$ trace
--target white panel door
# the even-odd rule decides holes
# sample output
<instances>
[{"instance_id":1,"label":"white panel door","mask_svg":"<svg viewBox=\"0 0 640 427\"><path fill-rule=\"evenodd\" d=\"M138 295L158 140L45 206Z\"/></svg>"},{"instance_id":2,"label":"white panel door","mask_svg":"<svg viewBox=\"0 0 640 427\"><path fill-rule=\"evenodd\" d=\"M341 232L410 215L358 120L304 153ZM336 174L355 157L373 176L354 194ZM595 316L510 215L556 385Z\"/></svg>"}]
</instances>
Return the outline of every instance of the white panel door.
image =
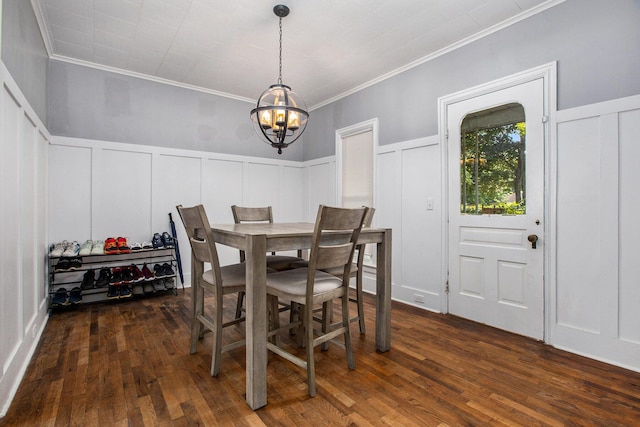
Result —
<instances>
[{"instance_id":1,"label":"white panel door","mask_svg":"<svg viewBox=\"0 0 640 427\"><path fill-rule=\"evenodd\" d=\"M544 218L544 171L543 78L447 105L449 192L449 313L529 337L543 340L544 328L544 288L543 284ZM468 209L469 191L478 195L479 169L490 167L489 163L505 160L491 153L492 148L480 150L476 141L475 157L462 155L461 138L468 138L467 131L461 129L463 124L468 125L475 119L474 129L490 129L496 116L507 123L509 116L500 112L508 105L523 109L526 122L525 151L520 156L525 168L514 181L524 179L523 191L526 212L518 214L502 213L484 205L484 210L478 208L480 198L475 196L475 206ZM527 240L530 235L537 236L536 248ZM491 120L482 124L485 111L491 112ZM473 163L469 170L462 167Z\"/></svg>"}]
</instances>

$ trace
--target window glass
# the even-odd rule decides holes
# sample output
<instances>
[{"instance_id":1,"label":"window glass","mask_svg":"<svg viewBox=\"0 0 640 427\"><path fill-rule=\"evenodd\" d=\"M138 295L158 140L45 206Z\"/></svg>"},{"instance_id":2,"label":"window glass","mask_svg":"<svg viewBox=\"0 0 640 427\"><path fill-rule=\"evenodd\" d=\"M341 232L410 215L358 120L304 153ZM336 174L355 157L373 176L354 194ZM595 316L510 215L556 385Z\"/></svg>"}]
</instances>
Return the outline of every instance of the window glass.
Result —
<instances>
[{"instance_id":1,"label":"window glass","mask_svg":"<svg viewBox=\"0 0 640 427\"><path fill-rule=\"evenodd\" d=\"M507 104L467 115L461 124L461 155L460 159L461 189L460 213L478 215L487 214L520 215L526 213L526 177L525 173L526 145L526 129L524 108L519 104Z\"/></svg>"}]
</instances>

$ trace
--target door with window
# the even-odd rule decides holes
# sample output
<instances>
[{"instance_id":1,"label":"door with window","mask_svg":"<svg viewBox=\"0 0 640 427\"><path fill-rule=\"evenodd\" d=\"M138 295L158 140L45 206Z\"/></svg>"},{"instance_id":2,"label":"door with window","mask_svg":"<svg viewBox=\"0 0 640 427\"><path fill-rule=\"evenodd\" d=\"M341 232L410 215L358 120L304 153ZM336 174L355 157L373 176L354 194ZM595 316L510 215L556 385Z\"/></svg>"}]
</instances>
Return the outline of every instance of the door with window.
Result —
<instances>
[{"instance_id":1,"label":"door with window","mask_svg":"<svg viewBox=\"0 0 640 427\"><path fill-rule=\"evenodd\" d=\"M448 148L449 240L449 282L448 308L450 313L532 338L544 339L544 287L543 283L544 215L544 105L543 78L535 80L447 105Z\"/></svg>"}]
</instances>

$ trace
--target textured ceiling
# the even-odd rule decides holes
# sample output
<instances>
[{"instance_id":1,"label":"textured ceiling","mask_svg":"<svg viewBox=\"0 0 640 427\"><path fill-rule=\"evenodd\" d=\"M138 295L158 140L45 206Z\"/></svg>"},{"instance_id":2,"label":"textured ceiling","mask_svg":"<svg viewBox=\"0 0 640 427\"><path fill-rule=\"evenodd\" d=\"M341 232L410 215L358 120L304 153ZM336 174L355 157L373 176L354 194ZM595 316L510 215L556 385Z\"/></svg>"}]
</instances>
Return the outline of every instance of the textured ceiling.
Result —
<instances>
[{"instance_id":1,"label":"textured ceiling","mask_svg":"<svg viewBox=\"0 0 640 427\"><path fill-rule=\"evenodd\" d=\"M32 0L50 57L176 83L247 100L255 100L271 84L276 83L278 75L278 19L272 10L277 0ZM283 81L303 97L309 107L321 105L424 60L461 43L553 5L559 0L287 0L292 13L283 20Z\"/></svg>"}]
</instances>

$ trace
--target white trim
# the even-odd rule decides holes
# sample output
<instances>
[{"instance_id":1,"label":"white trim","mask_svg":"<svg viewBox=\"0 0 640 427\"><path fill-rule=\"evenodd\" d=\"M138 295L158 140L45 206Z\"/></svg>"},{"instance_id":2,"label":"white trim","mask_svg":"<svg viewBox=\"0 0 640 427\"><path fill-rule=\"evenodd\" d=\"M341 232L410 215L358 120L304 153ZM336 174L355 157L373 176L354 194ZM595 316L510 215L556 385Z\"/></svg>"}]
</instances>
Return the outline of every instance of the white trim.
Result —
<instances>
[{"instance_id":1,"label":"white trim","mask_svg":"<svg viewBox=\"0 0 640 427\"><path fill-rule=\"evenodd\" d=\"M438 135L434 135L432 136L419 138L415 139L386 145L378 147L377 154L391 153L393 152L432 145L437 145L440 143L440 139Z\"/></svg>"},{"instance_id":2,"label":"white trim","mask_svg":"<svg viewBox=\"0 0 640 427\"><path fill-rule=\"evenodd\" d=\"M448 312L448 300L445 288L448 278L448 260L449 239L448 220L449 216L448 203L448 169L447 148L448 143L447 110L449 105L468 99L542 78L544 87L544 114L547 119L545 123L545 168L544 179L545 183L544 192L545 217L544 222L545 247L544 262L544 296L545 300L544 327L544 342L550 342L551 318L555 319L555 290L556 270L555 266L556 236L556 171L557 167L556 148L556 135L554 131L556 127L557 91L557 62L552 62L445 96L438 98L439 135L442 145L441 156L443 176L442 185L442 204L443 208L442 225L443 234L442 247L443 306L443 312Z\"/></svg>"},{"instance_id":3,"label":"white trim","mask_svg":"<svg viewBox=\"0 0 640 427\"><path fill-rule=\"evenodd\" d=\"M339 129L335 130L335 152L336 166L335 170L336 176L336 186L335 190L337 205L342 206L342 143L345 138L369 131L372 131L372 137L373 163L372 167L373 189L373 207L377 206L375 197L376 191L376 167L377 149L379 146L379 122L378 118L375 118Z\"/></svg>"},{"instance_id":4,"label":"white trim","mask_svg":"<svg viewBox=\"0 0 640 427\"><path fill-rule=\"evenodd\" d=\"M51 40L50 35L50 31L48 31L47 23L48 21L44 18L45 10L42 9L39 0L31 0L31 4L33 9L36 20L40 30L41 37L45 46L49 58L53 57L53 49Z\"/></svg>"},{"instance_id":5,"label":"white trim","mask_svg":"<svg viewBox=\"0 0 640 427\"><path fill-rule=\"evenodd\" d=\"M557 113L557 123L565 122L593 117L597 117L609 114L615 114L626 111L637 109L640 104L640 94L628 97L615 99L559 111Z\"/></svg>"}]
</instances>

